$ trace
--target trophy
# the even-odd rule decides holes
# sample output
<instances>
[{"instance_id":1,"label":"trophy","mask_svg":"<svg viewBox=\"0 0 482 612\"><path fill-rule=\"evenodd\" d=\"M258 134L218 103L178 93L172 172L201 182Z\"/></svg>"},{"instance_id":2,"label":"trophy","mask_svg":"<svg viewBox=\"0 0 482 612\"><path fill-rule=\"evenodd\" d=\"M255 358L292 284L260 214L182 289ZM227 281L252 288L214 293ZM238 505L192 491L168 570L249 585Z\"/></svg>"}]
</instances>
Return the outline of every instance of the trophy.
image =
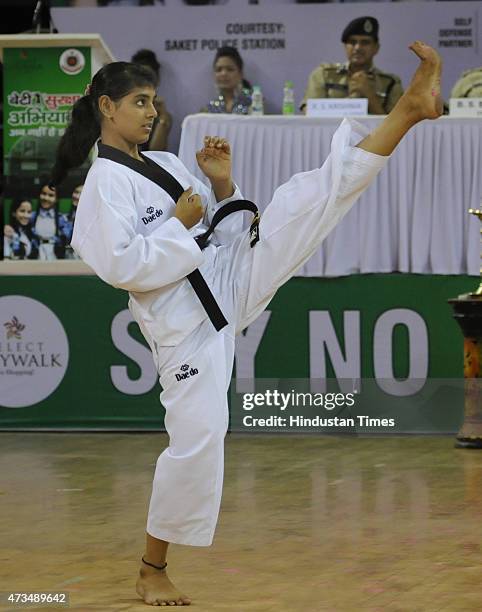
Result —
<instances>
[{"instance_id":1,"label":"trophy","mask_svg":"<svg viewBox=\"0 0 482 612\"><path fill-rule=\"evenodd\" d=\"M482 449L482 281L475 292L460 295L454 299L449 300L454 312L453 316L460 326L464 336L464 418L462 426L457 435L455 444L456 448L475 449ZM469 213L478 217L482 222L482 209L469 209ZM482 277L482 266L480 270Z\"/></svg>"},{"instance_id":2,"label":"trophy","mask_svg":"<svg viewBox=\"0 0 482 612\"><path fill-rule=\"evenodd\" d=\"M474 209L470 208L468 212L478 217L481 222L482 222L482 209ZM470 294L471 297L477 297L481 299L482 299L482 279L478 289L473 293ZM480 230L481 236L481 265L480 272L482 278L482 276L482 229Z\"/></svg>"}]
</instances>

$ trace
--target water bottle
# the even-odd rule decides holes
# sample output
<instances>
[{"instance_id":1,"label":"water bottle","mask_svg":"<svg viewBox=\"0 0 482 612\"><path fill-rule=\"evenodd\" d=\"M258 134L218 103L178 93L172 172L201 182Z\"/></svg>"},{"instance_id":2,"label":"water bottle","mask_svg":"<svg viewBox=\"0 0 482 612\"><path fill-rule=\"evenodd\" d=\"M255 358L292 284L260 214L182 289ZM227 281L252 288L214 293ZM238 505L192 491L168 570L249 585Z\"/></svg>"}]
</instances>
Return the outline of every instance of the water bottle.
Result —
<instances>
[{"instance_id":1,"label":"water bottle","mask_svg":"<svg viewBox=\"0 0 482 612\"><path fill-rule=\"evenodd\" d=\"M295 105L294 96L293 81L286 81L284 87L282 111L283 115L295 115Z\"/></svg>"},{"instance_id":2,"label":"water bottle","mask_svg":"<svg viewBox=\"0 0 482 612\"><path fill-rule=\"evenodd\" d=\"M259 116L264 114L263 97L260 86L256 85L253 88L251 99L251 108L250 110L252 115L256 115Z\"/></svg>"}]
</instances>

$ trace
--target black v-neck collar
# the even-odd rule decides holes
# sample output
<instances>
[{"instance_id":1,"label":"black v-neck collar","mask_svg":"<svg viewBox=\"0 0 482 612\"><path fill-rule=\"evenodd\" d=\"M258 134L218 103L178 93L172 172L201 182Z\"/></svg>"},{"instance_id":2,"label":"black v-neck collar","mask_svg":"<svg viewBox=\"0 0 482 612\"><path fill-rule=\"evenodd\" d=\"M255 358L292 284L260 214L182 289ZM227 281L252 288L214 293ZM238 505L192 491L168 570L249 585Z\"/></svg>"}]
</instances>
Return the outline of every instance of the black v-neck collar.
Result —
<instances>
[{"instance_id":1,"label":"black v-neck collar","mask_svg":"<svg viewBox=\"0 0 482 612\"><path fill-rule=\"evenodd\" d=\"M172 199L176 203L184 191L184 189L174 176L151 159L141 153L141 156L144 161L137 160L121 150L103 143L100 140L97 144L98 148L98 157L105 158L127 167L135 171L156 184L169 194Z\"/></svg>"}]
</instances>

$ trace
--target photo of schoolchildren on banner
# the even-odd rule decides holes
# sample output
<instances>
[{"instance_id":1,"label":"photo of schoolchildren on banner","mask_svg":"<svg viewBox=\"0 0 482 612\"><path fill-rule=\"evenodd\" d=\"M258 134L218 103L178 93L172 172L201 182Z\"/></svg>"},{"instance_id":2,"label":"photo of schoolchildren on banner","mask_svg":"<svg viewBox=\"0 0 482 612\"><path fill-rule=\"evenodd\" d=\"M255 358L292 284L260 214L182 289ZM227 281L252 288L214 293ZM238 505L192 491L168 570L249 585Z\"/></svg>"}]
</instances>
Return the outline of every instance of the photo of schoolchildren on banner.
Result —
<instances>
[{"instance_id":1,"label":"photo of schoolchildren on banner","mask_svg":"<svg viewBox=\"0 0 482 612\"><path fill-rule=\"evenodd\" d=\"M41 181L40 193L35 198L23 197L12 198L12 203L6 208L4 230L4 259L19 260L27 259L32 260L49 261L59 259L79 259L70 245L77 207L83 185L77 185L72 192L69 208L64 212L60 212L59 205L59 200L56 189L50 187L47 182Z\"/></svg>"},{"instance_id":2,"label":"photo of schoolchildren on banner","mask_svg":"<svg viewBox=\"0 0 482 612\"><path fill-rule=\"evenodd\" d=\"M46 261L77 258L70 246L76 210L88 164L77 170L62 187L62 193L49 185L49 176L56 147L70 119L73 104L82 96L91 74L90 48L27 48L6 48L3 55L4 73L4 154L3 256L5 260L35 260Z\"/></svg>"}]
</instances>

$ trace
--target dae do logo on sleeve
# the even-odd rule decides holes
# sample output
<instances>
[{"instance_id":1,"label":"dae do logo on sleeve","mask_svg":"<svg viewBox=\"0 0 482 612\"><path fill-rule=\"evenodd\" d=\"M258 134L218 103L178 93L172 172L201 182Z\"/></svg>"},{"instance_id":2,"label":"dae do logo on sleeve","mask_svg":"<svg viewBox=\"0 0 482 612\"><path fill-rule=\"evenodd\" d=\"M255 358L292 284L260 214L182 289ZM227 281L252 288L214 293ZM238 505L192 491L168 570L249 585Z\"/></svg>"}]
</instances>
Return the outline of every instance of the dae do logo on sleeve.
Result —
<instances>
[{"instance_id":1,"label":"dae do logo on sleeve","mask_svg":"<svg viewBox=\"0 0 482 612\"><path fill-rule=\"evenodd\" d=\"M65 375L69 358L69 348L67 336L61 322L51 310L39 301L23 296L0 296L0 406L10 408L20 408L34 405L49 397L57 388Z\"/></svg>"}]
</instances>

